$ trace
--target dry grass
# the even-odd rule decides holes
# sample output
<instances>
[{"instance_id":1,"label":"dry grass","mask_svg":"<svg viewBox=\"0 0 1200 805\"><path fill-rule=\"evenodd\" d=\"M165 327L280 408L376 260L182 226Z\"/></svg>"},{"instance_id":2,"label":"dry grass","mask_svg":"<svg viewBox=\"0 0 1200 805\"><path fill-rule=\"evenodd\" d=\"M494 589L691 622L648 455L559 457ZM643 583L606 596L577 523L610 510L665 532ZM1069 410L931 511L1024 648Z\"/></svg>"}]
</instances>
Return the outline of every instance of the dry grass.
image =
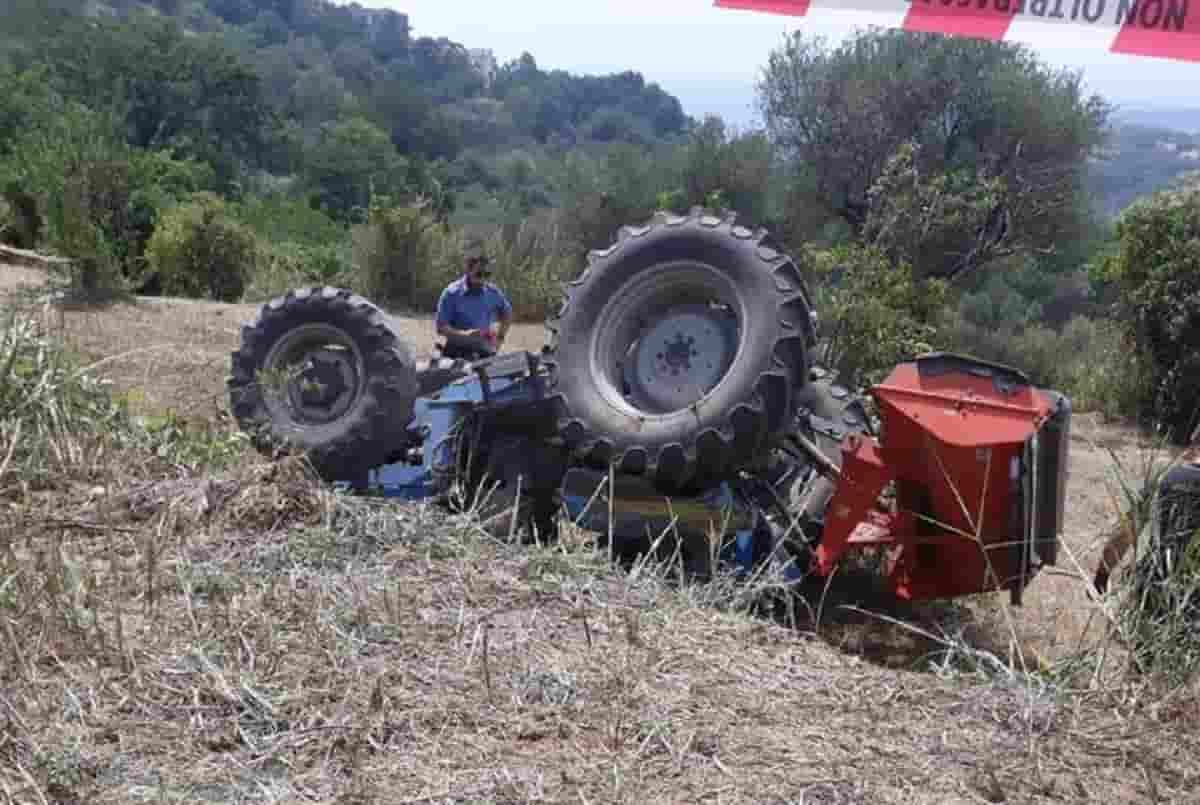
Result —
<instances>
[{"instance_id":1,"label":"dry grass","mask_svg":"<svg viewBox=\"0 0 1200 805\"><path fill-rule=\"evenodd\" d=\"M307 480L296 467L253 465L218 479L178 479L24 513L0 546L4 640L0 785L14 801L361 802L793 802L1154 801L1191 796L1200 710L1130 709L1117 691L1073 691L1013 674L972 674L950 667L891 670L832 647L815 634L730 610L709 591L675 587L660 572L613 573L585 535L571 530L557 547L513 548L435 510L341 499Z\"/></svg>"},{"instance_id":2,"label":"dry grass","mask_svg":"<svg viewBox=\"0 0 1200 805\"><path fill-rule=\"evenodd\" d=\"M184 419L209 419L222 416L226 406L225 380L231 352L238 347L241 326L251 320L258 310L258 305L234 305L202 301L143 297L108 305L55 309L52 325L85 363L102 362L102 374L128 397L134 411L156 413L171 410ZM434 326L431 317L398 316L394 319L400 334L412 344L419 358L428 354L434 343ZM35 289L45 282L45 275L37 270L0 265L0 302L19 291ZM511 328L507 348L539 351L544 343L544 328L539 325L521 324Z\"/></svg>"},{"instance_id":3,"label":"dry grass","mask_svg":"<svg viewBox=\"0 0 1200 805\"><path fill-rule=\"evenodd\" d=\"M1026 608L1012 612L992 599L863 613L836 608L848 589L817 590L808 600L825 617L817 624L784 606L748 611L753 592L768 595L769 579L748 590L723 579L706 586L679 585L664 568L613 569L587 534L568 527L556 546L514 547L489 538L468 518L450 518L438 509L342 498L312 481L297 463L266 464L248 454L219 473L173 459L181 447L131 440L32 490L0 478L0 803L208 802L473 803L545 802L896 803L1193 801L1200 774L1200 705L1193 691L1156 698L1145 684L1064 664L1080 654L1088 622L1101 617L1079 577L1045 576L1035 582ZM124 390L154 402L171 399L169 355L151 372L129 346L176 342L181 362L209 348L216 378L228 349L190 339L234 339L243 308L153 302L92 313L63 329L92 361L123 354L101 368ZM1074 444L1067 539L1088 572L1113 498L1106 491L1107 458L1099 443L1136 452L1127 434L1086 423ZM196 395L220 391L190 363ZM65 455L85 437L64 432L57 450Z\"/></svg>"}]
</instances>

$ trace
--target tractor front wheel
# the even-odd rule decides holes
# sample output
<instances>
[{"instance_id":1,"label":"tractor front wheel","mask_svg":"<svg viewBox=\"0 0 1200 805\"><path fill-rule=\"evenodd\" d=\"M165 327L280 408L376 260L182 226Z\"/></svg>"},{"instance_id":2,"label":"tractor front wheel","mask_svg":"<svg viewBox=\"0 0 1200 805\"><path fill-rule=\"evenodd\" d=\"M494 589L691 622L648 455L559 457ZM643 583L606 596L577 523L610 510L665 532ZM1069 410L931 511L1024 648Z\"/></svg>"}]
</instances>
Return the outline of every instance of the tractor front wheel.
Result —
<instances>
[{"instance_id":1,"label":"tractor front wheel","mask_svg":"<svg viewBox=\"0 0 1200 805\"><path fill-rule=\"evenodd\" d=\"M348 291L328 287L295 290L264 305L253 322L243 328L240 348L233 353L228 387L233 415L261 452L274 454L285 448L303 452L323 479L359 482L369 470L382 465L407 444L407 430L418 394L418 380L412 353L380 309Z\"/></svg>"}]
</instances>

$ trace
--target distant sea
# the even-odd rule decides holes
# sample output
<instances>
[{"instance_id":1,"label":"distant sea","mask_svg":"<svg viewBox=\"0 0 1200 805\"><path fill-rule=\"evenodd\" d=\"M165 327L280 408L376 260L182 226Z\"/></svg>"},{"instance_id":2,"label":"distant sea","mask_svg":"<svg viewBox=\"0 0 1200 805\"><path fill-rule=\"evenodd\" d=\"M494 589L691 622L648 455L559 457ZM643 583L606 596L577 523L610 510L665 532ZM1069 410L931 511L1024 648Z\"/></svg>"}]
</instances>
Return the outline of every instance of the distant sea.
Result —
<instances>
[{"instance_id":1,"label":"distant sea","mask_svg":"<svg viewBox=\"0 0 1200 805\"><path fill-rule=\"evenodd\" d=\"M1200 133L1200 107L1190 107L1163 105L1159 106L1141 104L1116 104L1117 108L1114 116L1117 121L1146 126L1176 130L1191 134Z\"/></svg>"}]
</instances>

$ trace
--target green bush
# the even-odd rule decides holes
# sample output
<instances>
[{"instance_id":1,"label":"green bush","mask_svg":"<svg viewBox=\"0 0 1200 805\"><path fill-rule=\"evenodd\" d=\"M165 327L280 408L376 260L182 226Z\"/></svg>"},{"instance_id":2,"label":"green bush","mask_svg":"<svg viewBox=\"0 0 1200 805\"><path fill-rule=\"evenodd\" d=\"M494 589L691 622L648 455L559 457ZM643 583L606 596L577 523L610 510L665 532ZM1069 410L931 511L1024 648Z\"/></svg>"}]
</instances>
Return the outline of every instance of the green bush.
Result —
<instances>
[{"instance_id":1,"label":"green bush","mask_svg":"<svg viewBox=\"0 0 1200 805\"><path fill-rule=\"evenodd\" d=\"M126 171L130 153L112 117L73 102L55 101L47 104L14 138L4 169L6 176L5 194L23 220L21 237L29 247L46 242L55 252L72 259L72 282L88 292L118 290L122 216L129 199Z\"/></svg>"},{"instance_id":2,"label":"green bush","mask_svg":"<svg viewBox=\"0 0 1200 805\"><path fill-rule=\"evenodd\" d=\"M178 159L169 152L138 149L127 144L120 122L111 114L51 95L16 133L0 168L5 196L16 215L16 231L7 238L29 248L43 245L72 260L72 282L86 291L122 291L131 284L137 287L143 264L143 252L161 211L188 195L212 185L213 169L197 161Z\"/></svg>"},{"instance_id":3,"label":"green bush","mask_svg":"<svg viewBox=\"0 0 1200 805\"><path fill-rule=\"evenodd\" d=\"M797 252L810 272L816 275L817 302L826 337L823 361L841 377L844 383L859 387L880 381L896 363L933 349L938 342L937 319L946 304L947 287L938 280L915 281L909 265L893 263L877 250L858 246L845 246L826 251Z\"/></svg>"},{"instance_id":4,"label":"green bush","mask_svg":"<svg viewBox=\"0 0 1200 805\"><path fill-rule=\"evenodd\" d=\"M322 246L314 246L288 242L261 245L256 263L256 269L245 291L244 300L251 302L265 301L294 288L313 285L354 286L356 282L348 244L338 243Z\"/></svg>"},{"instance_id":5,"label":"green bush","mask_svg":"<svg viewBox=\"0 0 1200 805\"><path fill-rule=\"evenodd\" d=\"M277 244L303 244L307 246L329 246L347 241L347 230L323 211L315 208L303 199L275 195L250 197L232 208L240 222L251 228L260 239Z\"/></svg>"},{"instance_id":6,"label":"green bush","mask_svg":"<svg viewBox=\"0 0 1200 805\"><path fill-rule=\"evenodd\" d=\"M581 266L564 234L558 214L542 212L526 218L521 223L500 228L488 239L488 248L494 262L494 282L504 289L513 306L515 318L523 320L542 320L560 304L562 283L573 278Z\"/></svg>"},{"instance_id":7,"label":"green bush","mask_svg":"<svg viewBox=\"0 0 1200 805\"><path fill-rule=\"evenodd\" d=\"M56 200L55 246L71 259L71 271L78 290L91 297L119 292L124 289L121 267L122 247L124 243L118 236L125 231L124 213L128 210L128 187L119 175L120 167L89 162L65 179L62 196Z\"/></svg>"},{"instance_id":8,"label":"green bush","mask_svg":"<svg viewBox=\"0 0 1200 805\"><path fill-rule=\"evenodd\" d=\"M215 171L209 164L192 159L181 159L166 151L151 151L135 150L130 156L130 182L129 207L125 220L127 229L120 235L124 245L123 268L126 277L137 282L145 266L145 250L162 214L192 195L212 188L216 181Z\"/></svg>"},{"instance_id":9,"label":"green bush","mask_svg":"<svg viewBox=\"0 0 1200 805\"><path fill-rule=\"evenodd\" d=\"M258 243L253 233L232 218L223 200L209 194L198 194L192 200L173 209L165 214L150 240L146 254L150 269L159 276L164 294L199 298L203 297L230 302L240 300L253 273L258 253Z\"/></svg>"},{"instance_id":10,"label":"green bush","mask_svg":"<svg viewBox=\"0 0 1200 805\"><path fill-rule=\"evenodd\" d=\"M247 286L245 297L248 301L260 301L271 298L292 288L317 284L352 286L355 282L349 230L320 210L313 207L303 198L289 197L276 192L267 192L250 196L229 208L238 221L253 231L260 245L256 269Z\"/></svg>"},{"instance_id":11,"label":"green bush","mask_svg":"<svg viewBox=\"0 0 1200 805\"><path fill-rule=\"evenodd\" d=\"M422 285L431 264L438 225L435 219L419 206L392 207L372 206L366 223L355 227L352 233L354 261L359 270L361 291L381 304L406 307L426 307L420 304Z\"/></svg>"},{"instance_id":12,"label":"green bush","mask_svg":"<svg viewBox=\"0 0 1200 805\"><path fill-rule=\"evenodd\" d=\"M1098 411L1111 420L1137 418L1139 404L1147 379L1145 364L1130 347L1121 327L1114 322L1076 317L1064 327L1060 344L1055 353L1055 358L1067 367L1061 389L1072 398L1074 406L1080 410Z\"/></svg>"},{"instance_id":13,"label":"green bush","mask_svg":"<svg viewBox=\"0 0 1200 805\"><path fill-rule=\"evenodd\" d=\"M1147 369L1147 380L1141 406L1151 424L1161 427L1168 438L1175 443L1184 443L1200 420L1200 188L1162 192L1131 206L1118 222L1115 249L1094 265L1095 278L1114 295L1116 319L1124 324L1127 336Z\"/></svg>"},{"instance_id":14,"label":"green bush","mask_svg":"<svg viewBox=\"0 0 1200 805\"><path fill-rule=\"evenodd\" d=\"M1027 374L1034 384L1067 394L1077 410L1097 411L1112 419L1132 417L1136 412L1142 379L1140 365L1131 357L1119 327L1110 321L1074 317L1060 330L1036 324L982 326L971 321L959 310L945 315L939 328L939 339L944 348L1013 367Z\"/></svg>"},{"instance_id":15,"label":"green bush","mask_svg":"<svg viewBox=\"0 0 1200 805\"><path fill-rule=\"evenodd\" d=\"M468 241L481 242L492 260L493 282L503 289L513 305L515 319L541 321L560 299L561 282L572 277L578 267L555 214L545 211L533 214L519 223L473 231L438 226L424 211L414 207L374 208L369 223L353 228L353 261L357 271L350 286L382 304L428 313L433 312L443 289L463 273Z\"/></svg>"}]
</instances>

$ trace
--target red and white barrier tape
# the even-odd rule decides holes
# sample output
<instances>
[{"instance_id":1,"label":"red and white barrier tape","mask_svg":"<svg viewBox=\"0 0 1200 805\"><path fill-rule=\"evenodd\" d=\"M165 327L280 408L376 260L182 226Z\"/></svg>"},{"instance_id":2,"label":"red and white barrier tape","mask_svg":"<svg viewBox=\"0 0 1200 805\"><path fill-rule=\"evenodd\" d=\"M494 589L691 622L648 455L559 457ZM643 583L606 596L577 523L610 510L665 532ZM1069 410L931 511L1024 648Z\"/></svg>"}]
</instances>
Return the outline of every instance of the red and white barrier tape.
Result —
<instances>
[{"instance_id":1,"label":"red and white barrier tape","mask_svg":"<svg viewBox=\"0 0 1200 805\"><path fill-rule=\"evenodd\" d=\"M823 11L856 11L869 13L872 25L993 40L1018 39L1029 25L1058 24L1073 42L1094 42L1097 47L1116 53L1200 62L1200 0L841 0L715 0L716 7L795 16L816 16Z\"/></svg>"}]
</instances>

